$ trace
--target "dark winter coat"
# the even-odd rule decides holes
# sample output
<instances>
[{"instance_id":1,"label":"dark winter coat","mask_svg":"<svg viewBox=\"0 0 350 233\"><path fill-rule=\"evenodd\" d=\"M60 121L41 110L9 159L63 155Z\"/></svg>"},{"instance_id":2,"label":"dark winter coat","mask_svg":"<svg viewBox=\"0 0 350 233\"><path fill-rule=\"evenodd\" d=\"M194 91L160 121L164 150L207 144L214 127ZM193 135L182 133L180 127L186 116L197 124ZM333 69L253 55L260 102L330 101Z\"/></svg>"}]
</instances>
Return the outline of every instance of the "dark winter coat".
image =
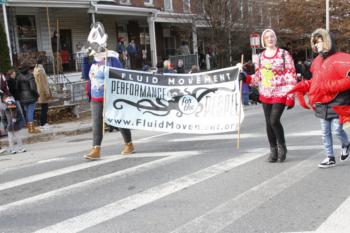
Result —
<instances>
[{"instance_id":1,"label":"dark winter coat","mask_svg":"<svg viewBox=\"0 0 350 233\"><path fill-rule=\"evenodd\" d=\"M17 85L17 79L10 78L9 77L7 81L10 93L16 100L19 100L19 93L17 89L18 88Z\"/></svg>"},{"instance_id":2,"label":"dark winter coat","mask_svg":"<svg viewBox=\"0 0 350 233\"><path fill-rule=\"evenodd\" d=\"M17 78L17 85L18 89L19 97L20 102L24 104L32 103L36 102L39 96L36 85L35 80L33 74L32 74L28 72L28 73L23 74L22 72Z\"/></svg>"}]
</instances>

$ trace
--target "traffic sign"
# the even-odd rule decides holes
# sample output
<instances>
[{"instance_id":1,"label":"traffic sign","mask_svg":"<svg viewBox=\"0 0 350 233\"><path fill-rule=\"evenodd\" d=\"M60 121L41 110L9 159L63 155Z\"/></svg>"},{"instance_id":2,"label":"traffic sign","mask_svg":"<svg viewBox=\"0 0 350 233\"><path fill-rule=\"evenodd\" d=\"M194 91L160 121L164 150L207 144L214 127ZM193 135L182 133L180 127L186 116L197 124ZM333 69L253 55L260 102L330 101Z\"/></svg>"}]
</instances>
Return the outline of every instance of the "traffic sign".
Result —
<instances>
[{"instance_id":1,"label":"traffic sign","mask_svg":"<svg viewBox=\"0 0 350 233\"><path fill-rule=\"evenodd\" d=\"M253 48L259 48L260 46L260 35L257 33L254 33L250 34L250 47Z\"/></svg>"}]
</instances>

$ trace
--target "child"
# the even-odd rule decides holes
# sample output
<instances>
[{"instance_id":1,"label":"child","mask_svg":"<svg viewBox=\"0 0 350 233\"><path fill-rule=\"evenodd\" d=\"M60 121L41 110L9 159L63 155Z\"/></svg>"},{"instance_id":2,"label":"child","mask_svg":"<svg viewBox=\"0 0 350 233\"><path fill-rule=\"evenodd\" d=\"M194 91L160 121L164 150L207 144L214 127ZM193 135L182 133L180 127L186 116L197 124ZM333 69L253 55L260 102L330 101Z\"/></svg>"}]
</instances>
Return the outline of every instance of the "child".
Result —
<instances>
[{"instance_id":1,"label":"child","mask_svg":"<svg viewBox=\"0 0 350 233\"><path fill-rule=\"evenodd\" d=\"M16 103L15 99L11 96L4 96L3 98L3 102L5 105L4 113L5 113L7 121L8 140L9 142L9 152L12 154L25 152L27 151L23 148L22 141L19 131L24 125L24 120L16 105ZM15 147L15 146L15 141L17 145L17 147Z\"/></svg>"}]
</instances>

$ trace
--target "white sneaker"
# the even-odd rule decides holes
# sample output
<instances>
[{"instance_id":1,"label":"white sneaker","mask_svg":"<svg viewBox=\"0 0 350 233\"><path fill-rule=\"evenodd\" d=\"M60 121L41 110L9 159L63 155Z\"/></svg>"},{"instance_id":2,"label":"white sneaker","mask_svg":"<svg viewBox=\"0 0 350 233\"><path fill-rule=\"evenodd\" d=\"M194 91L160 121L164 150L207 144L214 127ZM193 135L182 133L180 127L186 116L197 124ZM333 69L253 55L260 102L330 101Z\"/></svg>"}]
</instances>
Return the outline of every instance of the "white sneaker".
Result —
<instances>
[{"instance_id":1,"label":"white sneaker","mask_svg":"<svg viewBox=\"0 0 350 233\"><path fill-rule=\"evenodd\" d=\"M349 158L350 144L349 145L341 148L341 153L340 160L341 162L345 161Z\"/></svg>"},{"instance_id":2,"label":"white sneaker","mask_svg":"<svg viewBox=\"0 0 350 233\"><path fill-rule=\"evenodd\" d=\"M16 154L17 153L16 150L10 150L9 153L12 154Z\"/></svg>"},{"instance_id":3,"label":"white sneaker","mask_svg":"<svg viewBox=\"0 0 350 233\"><path fill-rule=\"evenodd\" d=\"M1 154L7 151L5 150L7 149L0 148L0 154Z\"/></svg>"},{"instance_id":4,"label":"white sneaker","mask_svg":"<svg viewBox=\"0 0 350 233\"><path fill-rule=\"evenodd\" d=\"M26 152L26 149L22 147L17 150L18 153L22 153Z\"/></svg>"},{"instance_id":5,"label":"white sneaker","mask_svg":"<svg viewBox=\"0 0 350 233\"><path fill-rule=\"evenodd\" d=\"M51 128L51 127L47 122L45 125L38 127L42 130L50 130Z\"/></svg>"},{"instance_id":6,"label":"white sneaker","mask_svg":"<svg viewBox=\"0 0 350 233\"><path fill-rule=\"evenodd\" d=\"M327 168L334 167L336 164L335 158L333 157L328 157L324 159L318 166L318 167L323 168Z\"/></svg>"}]
</instances>

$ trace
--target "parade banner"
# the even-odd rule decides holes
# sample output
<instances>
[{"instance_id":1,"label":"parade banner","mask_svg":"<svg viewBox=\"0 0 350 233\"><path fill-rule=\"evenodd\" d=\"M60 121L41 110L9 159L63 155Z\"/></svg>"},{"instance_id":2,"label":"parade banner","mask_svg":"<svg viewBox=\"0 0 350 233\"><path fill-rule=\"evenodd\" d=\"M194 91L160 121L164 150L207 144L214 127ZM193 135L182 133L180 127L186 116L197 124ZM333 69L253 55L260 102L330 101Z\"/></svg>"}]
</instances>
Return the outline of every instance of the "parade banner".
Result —
<instances>
[{"instance_id":1,"label":"parade banner","mask_svg":"<svg viewBox=\"0 0 350 233\"><path fill-rule=\"evenodd\" d=\"M238 117L242 123L244 118L239 87L239 67L233 67L206 72L189 74L156 74L145 72L128 70L109 67L105 70L106 74L105 110L104 115L105 122L109 125L123 128L199 134L208 134L233 131L236 131L238 127ZM239 118L239 108L241 108L241 114Z\"/></svg>"}]
</instances>

